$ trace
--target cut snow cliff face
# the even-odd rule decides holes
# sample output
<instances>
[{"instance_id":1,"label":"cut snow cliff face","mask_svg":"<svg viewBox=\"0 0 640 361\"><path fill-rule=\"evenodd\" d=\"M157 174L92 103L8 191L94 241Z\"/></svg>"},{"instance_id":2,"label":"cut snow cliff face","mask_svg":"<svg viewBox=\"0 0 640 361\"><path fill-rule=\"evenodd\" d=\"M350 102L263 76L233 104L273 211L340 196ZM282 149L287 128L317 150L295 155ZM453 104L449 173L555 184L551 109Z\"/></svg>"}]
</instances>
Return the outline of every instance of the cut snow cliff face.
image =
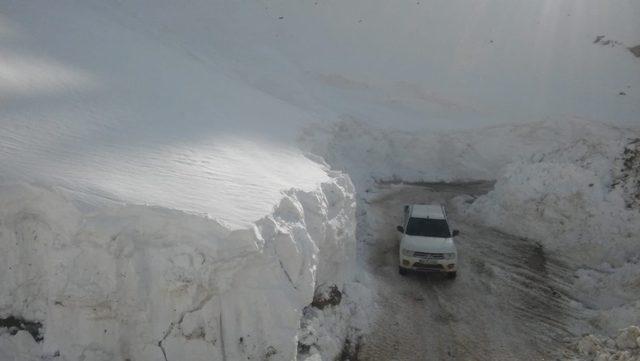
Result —
<instances>
[{"instance_id":1,"label":"cut snow cliff face","mask_svg":"<svg viewBox=\"0 0 640 361\"><path fill-rule=\"evenodd\" d=\"M296 357L298 335L303 308L311 303L315 292L334 285L341 289L352 280L355 253L353 188L347 177L334 173L317 191L288 191L272 214L261 219L251 229L231 231L211 219L166 209L141 206L120 206L81 211L74 202L54 190L22 184L0 186L0 285L0 318L14 317L41 322L43 339L39 344L25 331L0 327L0 359L38 360L58 355L67 360L180 360L221 360L225 359L290 360Z\"/></svg>"}]
</instances>

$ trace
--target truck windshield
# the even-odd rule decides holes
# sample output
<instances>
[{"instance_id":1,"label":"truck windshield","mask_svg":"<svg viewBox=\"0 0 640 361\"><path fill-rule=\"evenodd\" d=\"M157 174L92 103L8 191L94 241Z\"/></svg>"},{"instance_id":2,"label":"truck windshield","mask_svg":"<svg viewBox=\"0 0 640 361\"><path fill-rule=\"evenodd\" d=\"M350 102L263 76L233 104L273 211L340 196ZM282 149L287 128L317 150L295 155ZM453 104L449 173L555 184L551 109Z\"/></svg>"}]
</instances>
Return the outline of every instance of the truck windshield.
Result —
<instances>
[{"instance_id":1,"label":"truck windshield","mask_svg":"<svg viewBox=\"0 0 640 361\"><path fill-rule=\"evenodd\" d=\"M413 236L433 237L444 238L451 238L449 227L446 220L442 219L411 218L410 218L407 225L406 234Z\"/></svg>"}]
</instances>

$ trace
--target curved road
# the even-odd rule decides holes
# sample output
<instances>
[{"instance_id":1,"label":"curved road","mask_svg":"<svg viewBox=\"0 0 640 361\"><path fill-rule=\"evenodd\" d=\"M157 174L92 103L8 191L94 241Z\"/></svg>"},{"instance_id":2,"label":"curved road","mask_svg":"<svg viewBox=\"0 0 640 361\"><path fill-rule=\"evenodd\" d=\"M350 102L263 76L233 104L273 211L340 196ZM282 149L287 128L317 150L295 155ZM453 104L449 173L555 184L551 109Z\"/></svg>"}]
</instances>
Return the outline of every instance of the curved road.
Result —
<instances>
[{"instance_id":1,"label":"curved road","mask_svg":"<svg viewBox=\"0 0 640 361\"><path fill-rule=\"evenodd\" d=\"M400 221L402 205L411 203L449 202L453 197L464 194L475 196L491 190L492 183L477 182L457 184L381 185L367 193L367 200L359 200L358 223L359 255L379 286L377 303L381 311L371 334L364 338L358 360L545 360L562 358L567 349L568 338L572 336L570 325L575 323L576 317L568 306L569 271L559 261L549 257L541 246L532 241L516 237L470 223L448 206L448 212L452 227L462 231L456 239L459 255L458 278L452 281L438 274L400 276L397 271L398 238L394 228Z\"/></svg>"}]
</instances>

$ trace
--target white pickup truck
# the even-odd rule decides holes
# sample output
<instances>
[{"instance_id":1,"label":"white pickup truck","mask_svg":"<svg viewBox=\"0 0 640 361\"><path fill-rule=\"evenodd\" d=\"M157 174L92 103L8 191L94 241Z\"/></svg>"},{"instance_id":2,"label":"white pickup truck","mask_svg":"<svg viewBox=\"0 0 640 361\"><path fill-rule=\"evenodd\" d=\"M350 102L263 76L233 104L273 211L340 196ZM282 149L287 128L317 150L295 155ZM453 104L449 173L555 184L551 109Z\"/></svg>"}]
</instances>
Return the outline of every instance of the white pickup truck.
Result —
<instances>
[{"instance_id":1,"label":"white pickup truck","mask_svg":"<svg viewBox=\"0 0 640 361\"><path fill-rule=\"evenodd\" d=\"M453 239L459 232L455 230L450 230L444 206L438 204L432 205L415 204L405 206L403 224L396 227L401 234L399 252L399 274L404 275L411 270L431 272L446 272L449 278L455 278L457 273L457 251Z\"/></svg>"}]
</instances>

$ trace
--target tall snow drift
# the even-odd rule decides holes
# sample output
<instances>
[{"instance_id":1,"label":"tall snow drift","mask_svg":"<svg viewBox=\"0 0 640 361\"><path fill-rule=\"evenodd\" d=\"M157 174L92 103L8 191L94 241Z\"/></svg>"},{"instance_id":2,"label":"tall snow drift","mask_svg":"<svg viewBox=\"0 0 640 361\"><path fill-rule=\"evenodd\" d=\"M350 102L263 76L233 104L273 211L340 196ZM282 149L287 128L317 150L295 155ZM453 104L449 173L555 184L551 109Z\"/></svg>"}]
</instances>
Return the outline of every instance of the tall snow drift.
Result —
<instances>
[{"instance_id":1,"label":"tall snow drift","mask_svg":"<svg viewBox=\"0 0 640 361\"><path fill-rule=\"evenodd\" d=\"M142 206L118 206L88 210L54 190L25 184L1 185L0 190L0 318L15 317L26 321L43 323L41 343L19 328L0 328L0 360L38 360L57 355L67 360L224 360L252 359L289 360L296 358L298 335L303 308L311 303L315 292L334 285L341 289L352 279L355 253L353 188L347 177L335 174L316 191L289 190L271 215L261 218L251 229L232 231L211 219L162 208Z\"/></svg>"}]
</instances>

